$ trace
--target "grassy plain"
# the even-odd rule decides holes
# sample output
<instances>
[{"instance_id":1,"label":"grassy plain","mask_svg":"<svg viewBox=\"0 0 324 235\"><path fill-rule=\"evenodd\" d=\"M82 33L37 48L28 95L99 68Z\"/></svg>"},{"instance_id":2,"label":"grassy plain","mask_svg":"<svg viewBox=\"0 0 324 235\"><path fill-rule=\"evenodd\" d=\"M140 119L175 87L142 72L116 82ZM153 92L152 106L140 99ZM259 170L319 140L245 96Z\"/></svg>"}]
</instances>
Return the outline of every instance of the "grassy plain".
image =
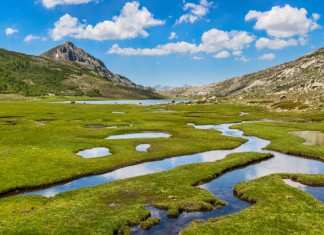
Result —
<instances>
[{"instance_id":1,"label":"grassy plain","mask_svg":"<svg viewBox=\"0 0 324 235\"><path fill-rule=\"evenodd\" d=\"M0 192L4 193L28 188L39 187L87 175L110 171L124 166L176 156L190 154L218 149L232 149L243 143L244 139L223 136L217 131L195 129L186 123L207 124L217 124L266 119L278 120L284 122L264 122L248 123L237 126L248 135L255 135L272 141L268 147L275 150L324 160L324 146L307 146L303 144L304 140L288 132L306 130L324 131L323 112L309 110L304 112L269 112L260 107L222 104L140 106L136 105L112 105L58 104L41 101L1 101L0 106ZM194 186L199 182L208 181L226 170L269 157L263 154L247 153L230 156L216 163L195 164L183 166L170 171L113 182L99 186L60 194L53 198L45 198L38 196L0 198L0 234L107 234L119 231L129 233L129 225L142 223L143 227L156 223L157 219L144 220L150 216L144 205L154 205L160 208L167 209L170 216L175 216L182 210L208 210L215 206L223 206L224 203L206 191ZM290 209L296 216L299 207L306 222L294 231L308 231L317 232L316 228L323 229L322 223L311 222L306 226L309 220L322 213L320 203L312 201L303 202L303 198L308 200L311 196L282 184L281 177L275 175L240 184L236 188L238 192L261 201L248 210L257 208L258 212L250 215L251 220L245 219L249 215L238 213L233 219L224 219L224 224L237 221L247 228L252 227L256 219L265 226L283 226L284 231L291 231L288 215L283 209L283 219L280 219L280 213L274 214L269 203L280 209L280 201L285 193L292 193L297 203L284 203L284 209ZM173 134L170 139L162 139L104 140L111 135L137 132L158 131ZM77 151L94 147L107 147L113 152L111 156L92 159L84 159L76 155ZM195 234L203 232L212 233L218 224L212 221L206 224L194 223L183 233ZM152 146L147 153L134 151L136 145L148 142ZM89 125L119 126L115 129L93 128L84 128ZM270 195L259 200L263 191L267 189ZM228 232L236 231L236 226L230 226ZM112 114L113 111L127 112L125 114ZM248 112L248 115L240 116L240 112ZM322 182L322 176L318 176L317 182ZM310 181L315 181L314 177L308 175ZM158 109L164 109L172 112L162 112ZM311 210L307 216L306 209Z\"/></svg>"},{"instance_id":2,"label":"grassy plain","mask_svg":"<svg viewBox=\"0 0 324 235\"><path fill-rule=\"evenodd\" d=\"M144 206L153 205L159 208L167 210L169 216L176 217L180 211L191 211L210 210L214 207L221 207L226 205L206 190L193 186L199 183L211 180L229 170L271 157L271 154L251 153L231 154L226 158L217 162L186 165L178 167L170 171L128 179L115 181L107 184L60 194L53 198L46 198L39 196L17 196L0 199L0 233L5 234L111 234L119 232L124 233L130 233L129 226L141 223L144 228L153 222L156 222L156 218L149 218L150 212Z\"/></svg>"}]
</instances>

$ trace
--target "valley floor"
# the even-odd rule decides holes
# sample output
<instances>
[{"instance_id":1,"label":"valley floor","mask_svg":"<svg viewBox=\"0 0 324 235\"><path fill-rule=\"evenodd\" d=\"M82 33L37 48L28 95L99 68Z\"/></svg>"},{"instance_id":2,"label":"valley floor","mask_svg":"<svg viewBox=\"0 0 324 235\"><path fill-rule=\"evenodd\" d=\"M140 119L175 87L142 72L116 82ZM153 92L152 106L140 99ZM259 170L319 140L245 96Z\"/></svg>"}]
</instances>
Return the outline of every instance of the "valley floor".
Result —
<instances>
[{"instance_id":1,"label":"valley floor","mask_svg":"<svg viewBox=\"0 0 324 235\"><path fill-rule=\"evenodd\" d=\"M232 154L218 161L184 165L167 171L112 182L93 187L61 193L52 197L14 195L33 189L39 189L86 176L108 172L127 166L179 156L218 150L234 149L247 142L244 138L222 135L220 131L205 129L196 129L187 123L199 125L248 122L231 127L243 130L245 135L254 136L271 141L266 149L316 160L320 166L324 160L324 145L305 145L303 139L290 133L303 130L324 132L324 111L309 110L304 112L269 112L262 107L227 104L171 104L152 106L128 105L102 105L49 103L44 101L0 101L0 192L3 196L0 200L0 234L98 234L131 233L131 226L141 224L145 229L159 222L159 218L152 218L146 206L154 206L167 211L168 216L175 217L183 211L194 211L215 210L227 205L226 200L221 200L206 190L196 186L208 182L234 169L269 159L273 156L268 153L247 152ZM324 204L306 192L290 187L281 180L287 177L306 184L324 185L324 174L286 174L273 174L237 184L234 189L239 198L249 201L255 205L238 213L209 220L205 222L199 221L193 222L180 233L186 234L279 233L324 233L324 227ZM171 134L171 138L143 139L106 139L108 136L149 131ZM76 155L78 151L96 147L108 147L112 155L100 158L86 159ZM147 152L138 152L135 147L141 144L151 144Z\"/></svg>"}]
</instances>

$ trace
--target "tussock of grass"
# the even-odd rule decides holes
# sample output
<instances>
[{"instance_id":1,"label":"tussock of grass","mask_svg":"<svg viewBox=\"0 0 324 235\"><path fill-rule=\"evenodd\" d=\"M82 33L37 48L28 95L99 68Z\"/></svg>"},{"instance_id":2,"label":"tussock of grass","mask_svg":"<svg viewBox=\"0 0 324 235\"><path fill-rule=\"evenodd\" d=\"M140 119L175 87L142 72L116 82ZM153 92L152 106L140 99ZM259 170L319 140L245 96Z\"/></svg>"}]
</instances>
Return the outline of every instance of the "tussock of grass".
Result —
<instances>
[{"instance_id":1,"label":"tussock of grass","mask_svg":"<svg viewBox=\"0 0 324 235\"><path fill-rule=\"evenodd\" d=\"M152 217L149 218L141 223L140 225L142 229L147 230L151 228L151 227L160 223L160 218Z\"/></svg>"}]
</instances>

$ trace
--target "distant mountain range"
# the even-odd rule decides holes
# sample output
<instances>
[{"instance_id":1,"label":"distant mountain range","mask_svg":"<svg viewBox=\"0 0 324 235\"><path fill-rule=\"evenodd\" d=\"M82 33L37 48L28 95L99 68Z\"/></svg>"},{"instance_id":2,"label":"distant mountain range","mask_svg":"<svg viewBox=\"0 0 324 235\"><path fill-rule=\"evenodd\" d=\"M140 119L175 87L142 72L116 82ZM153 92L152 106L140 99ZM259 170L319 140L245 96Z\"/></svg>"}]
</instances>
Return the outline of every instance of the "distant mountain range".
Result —
<instances>
[{"instance_id":1,"label":"distant mountain range","mask_svg":"<svg viewBox=\"0 0 324 235\"><path fill-rule=\"evenodd\" d=\"M153 89L157 91L165 91L170 90L176 88L174 87L168 86L158 85L156 86L154 86ZM190 86L186 84L182 86L180 87L188 87Z\"/></svg>"},{"instance_id":2,"label":"distant mountain range","mask_svg":"<svg viewBox=\"0 0 324 235\"><path fill-rule=\"evenodd\" d=\"M139 99L154 98L160 98L161 96L154 92L153 88L146 88L133 82L124 76L114 73L107 69L104 63L83 50L77 47L71 42L67 42L46 52L39 56L32 56L0 49L0 93L15 93L23 95L35 96L44 95L83 95L104 97L111 98L135 98Z\"/></svg>"},{"instance_id":3,"label":"distant mountain range","mask_svg":"<svg viewBox=\"0 0 324 235\"><path fill-rule=\"evenodd\" d=\"M200 86L182 87L160 92L162 94L169 97L204 97L208 98L213 96L218 97L227 97L235 99L244 99L255 98L274 99L278 98L287 99L298 101L306 101L312 103L324 102L324 48L321 48L296 60L263 70L255 73L233 78L208 85Z\"/></svg>"}]
</instances>

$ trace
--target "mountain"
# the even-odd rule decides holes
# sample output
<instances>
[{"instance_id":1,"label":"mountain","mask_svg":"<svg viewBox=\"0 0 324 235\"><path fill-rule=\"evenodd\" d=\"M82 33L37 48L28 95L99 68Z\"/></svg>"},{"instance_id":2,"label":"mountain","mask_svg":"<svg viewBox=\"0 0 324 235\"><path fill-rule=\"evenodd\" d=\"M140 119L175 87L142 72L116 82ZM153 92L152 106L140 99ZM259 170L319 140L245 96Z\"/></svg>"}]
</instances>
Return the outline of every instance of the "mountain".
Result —
<instances>
[{"instance_id":1,"label":"mountain","mask_svg":"<svg viewBox=\"0 0 324 235\"><path fill-rule=\"evenodd\" d=\"M153 90L160 91L165 91L170 90L176 88L174 87L161 85L157 85L151 88L155 89ZM190 86L186 84L182 86L181 85L181 89L182 87L186 87Z\"/></svg>"},{"instance_id":2,"label":"mountain","mask_svg":"<svg viewBox=\"0 0 324 235\"><path fill-rule=\"evenodd\" d=\"M159 91L165 91L175 88L170 86L157 85L153 87L154 90Z\"/></svg>"},{"instance_id":3,"label":"mountain","mask_svg":"<svg viewBox=\"0 0 324 235\"><path fill-rule=\"evenodd\" d=\"M1 49L0 50L0 93L15 93L29 96L52 95L83 95L112 98L133 98L137 99L158 98L162 96L155 93L152 89L137 85L125 77L113 73L107 69L103 62L90 55L85 51L77 47L72 42L66 42L64 44L46 52L40 56L33 56Z\"/></svg>"},{"instance_id":4,"label":"mountain","mask_svg":"<svg viewBox=\"0 0 324 235\"><path fill-rule=\"evenodd\" d=\"M103 77L107 78L107 79L120 85L142 89L145 87L136 84L131 81L127 78L118 74L115 74L108 70L104 63L100 60L94 57L81 48L76 47L73 43L68 41L63 44L52 49L40 55L40 56L59 61L67 61L76 62L84 66L97 72Z\"/></svg>"},{"instance_id":5,"label":"mountain","mask_svg":"<svg viewBox=\"0 0 324 235\"><path fill-rule=\"evenodd\" d=\"M266 69L255 73L233 78L220 82L202 86L176 88L160 93L169 97L209 97L213 96L220 97L227 97L239 99L254 98L274 99L278 98L287 99L293 99L297 101L320 102L324 102L324 48L321 48L296 60Z\"/></svg>"}]
</instances>

